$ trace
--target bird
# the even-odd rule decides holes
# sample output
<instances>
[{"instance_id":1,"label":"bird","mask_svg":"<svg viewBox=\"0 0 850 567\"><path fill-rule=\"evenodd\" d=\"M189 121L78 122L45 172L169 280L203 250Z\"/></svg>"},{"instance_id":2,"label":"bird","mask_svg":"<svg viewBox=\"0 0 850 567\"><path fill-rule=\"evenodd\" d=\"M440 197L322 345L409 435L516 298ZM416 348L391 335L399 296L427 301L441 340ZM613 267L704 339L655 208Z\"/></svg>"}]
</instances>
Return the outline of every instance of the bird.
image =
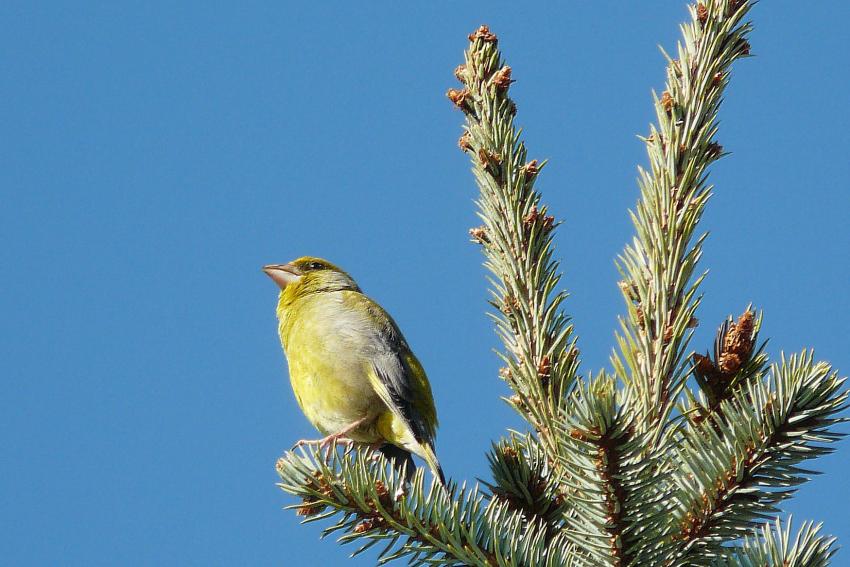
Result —
<instances>
[{"instance_id":1,"label":"bird","mask_svg":"<svg viewBox=\"0 0 850 567\"><path fill-rule=\"evenodd\" d=\"M280 288L276 312L279 336L288 364L291 386L302 412L324 437L318 440L301 440L295 445L316 444L330 451L335 443L364 444L378 450L411 480L415 467L411 454L421 457L442 485L446 484L445 476L435 453L435 440L438 423L432 392L426 373L393 319L380 305L363 293L353 278L339 267L321 258L304 256L285 264L268 264L262 269Z\"/></svg>"}]
</instances>

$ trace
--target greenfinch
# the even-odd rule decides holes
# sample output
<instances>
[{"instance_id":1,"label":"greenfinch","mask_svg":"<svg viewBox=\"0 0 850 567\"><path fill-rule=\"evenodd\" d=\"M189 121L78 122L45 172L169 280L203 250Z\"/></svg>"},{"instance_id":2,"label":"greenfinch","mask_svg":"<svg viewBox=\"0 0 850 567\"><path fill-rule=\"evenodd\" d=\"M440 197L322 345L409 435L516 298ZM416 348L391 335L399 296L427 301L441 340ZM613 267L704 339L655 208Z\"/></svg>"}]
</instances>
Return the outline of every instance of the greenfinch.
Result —
<instances>
[{"instance_id":1,"label":"greenfinch","mask_svg":"<svg viewBox=\"0 0 850 567\"><path fill-rule=\"evenodd\" d=\"M363 293L349 274L326 260L313 257L302 257L287 264L266 266L262 269L280 288L277 310L279 336L288 364L291 384L298 404L309 421L325 436L317 441L302 440L298 444L316 443L329 448L336 442L367 444L381 451L399 468L404 467L410 477L414 468L411 452L424 459L441 483L445 485L445 478L435 453L436 411L428 378L395 322L383 308Z\"/></svg>"}]
</instances>

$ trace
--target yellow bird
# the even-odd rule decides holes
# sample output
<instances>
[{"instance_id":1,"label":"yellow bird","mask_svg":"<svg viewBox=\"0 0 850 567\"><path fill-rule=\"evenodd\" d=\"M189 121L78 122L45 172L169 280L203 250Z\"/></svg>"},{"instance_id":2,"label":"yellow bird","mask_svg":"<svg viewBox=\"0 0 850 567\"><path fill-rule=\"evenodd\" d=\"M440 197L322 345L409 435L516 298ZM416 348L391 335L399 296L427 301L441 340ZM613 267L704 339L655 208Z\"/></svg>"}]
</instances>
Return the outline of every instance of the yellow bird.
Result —
<instances>
[{"instance_id":1,"label":"yellow bird","mask_svg":"<svg viewBox=\"0 0 850 567\"><path fill-rule=\"evenodd\" d=\"M437 420L431 389L426 374L394 321L384 309L362 292L350 275L326 260L312 257L303 257L286 264L265 266L262 270L280 286L277 313L280 339L288 362L291 384L299 405L307 418L326 437L316 441L301 440L298 444L317 443L326 448L336 441L365 443L379 449L398 466L406 465L409 476L414 469L411 452L424 459L440 482L445 484L445 479L434 450Z\"/></svg>"}]
</instances>

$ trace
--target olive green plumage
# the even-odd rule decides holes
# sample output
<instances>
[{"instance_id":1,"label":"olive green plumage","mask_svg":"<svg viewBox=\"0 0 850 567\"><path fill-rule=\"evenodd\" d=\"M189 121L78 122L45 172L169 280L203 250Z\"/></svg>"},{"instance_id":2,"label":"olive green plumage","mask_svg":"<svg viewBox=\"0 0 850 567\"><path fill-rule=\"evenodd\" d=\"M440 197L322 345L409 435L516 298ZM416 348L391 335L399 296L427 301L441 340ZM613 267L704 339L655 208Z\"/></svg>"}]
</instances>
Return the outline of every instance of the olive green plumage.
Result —
<instances>
[{"instance_id":1,"label":"olive green plumage","mask_svg":"<svg viewBox=\"0 0 850 567\"><path fill-rule=\"evenodd\" d=\"M437 418L431 390L426 374L396 324L386 311L364 294L348 274L328 261L304 256L288 264L267 266L263 269L281 288L277 309L280 339L288 361L291 384L299 405L307 418L328 440L339 437L380 447L389 444L402 450L384 446L382 451L398 463L409 463L408 473L412 472L411 452L423 458L442 483L443 474L434 452Z\"/></svg>"}]
</instances>

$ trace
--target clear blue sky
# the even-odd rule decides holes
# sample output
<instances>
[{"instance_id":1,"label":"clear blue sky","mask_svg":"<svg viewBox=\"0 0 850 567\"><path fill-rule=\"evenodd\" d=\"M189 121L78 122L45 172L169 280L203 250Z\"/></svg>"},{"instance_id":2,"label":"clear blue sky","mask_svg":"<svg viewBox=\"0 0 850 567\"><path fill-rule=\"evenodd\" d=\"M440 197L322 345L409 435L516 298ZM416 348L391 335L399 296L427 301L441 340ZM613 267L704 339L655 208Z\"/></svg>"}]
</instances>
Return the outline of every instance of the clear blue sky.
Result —
<instances>
[{"instance_id":1,"label":"clear blue sky","mask_svg":"<svg viewBox=\"0 0 850 567\"><path fill-rule=\"evenodd\" d=\"M533 7L498 2L456 3L404 9L394 3L242 3L237 9L221 3L101 3L97 6L3 2L1 20L0 239L3 391L0 402L0 549L8 565L338 565L351 550L318 540L318 527L300 527L293 513L280 509L293 501L275 487L274 461L294 440L315 434L294 403L276 333L276 289L259 267L307 254L324 256L343 266L394 315L430 374L442 424L437 448L449 476L488 478L485 449L517 420L498 398L506 389L496 376L495 337L485 316L485 286L478 248L467 242L475 191L467 160L456 148L462 117L444 98L471 30L485 21L498 33L516 80L513 92L532 157L551 159L538 185L554 212L565 221L556 238L586 370L606 367L617 315L623 311L612 261L632 233L625 211L637 200L636 165L646 159L637 137L652 120L650 90L663 86L663 60L656 45L672 48L686 13L683 1L571 3ZM722 318L752 303L764 309L770 355L814 345L818 355L848 372L850 127L847 4L835 2L763 2L754 9L753 59L738 62L722 113L720 141L731 154L712 169L716 190L702 227L711 231L702 265L710 270L695 346L705 350ZM816 465L827 473L804 486L788 508L800 519L824 520L828 531L850 545L848 442ZM347 564L371 565L370 556Z\"/></svg>"}]
</instances>

